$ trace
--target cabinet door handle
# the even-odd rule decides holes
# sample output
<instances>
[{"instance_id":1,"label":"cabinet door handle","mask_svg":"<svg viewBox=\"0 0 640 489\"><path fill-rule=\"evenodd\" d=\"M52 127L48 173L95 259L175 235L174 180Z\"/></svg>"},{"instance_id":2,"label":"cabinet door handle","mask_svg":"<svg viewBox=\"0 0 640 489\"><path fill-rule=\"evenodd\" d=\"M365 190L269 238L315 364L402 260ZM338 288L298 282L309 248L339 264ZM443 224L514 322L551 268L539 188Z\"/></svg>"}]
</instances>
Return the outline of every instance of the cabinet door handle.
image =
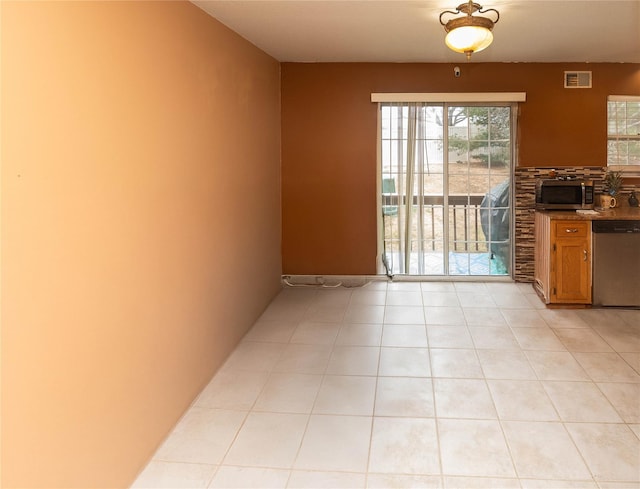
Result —
<instances>
[{"instance_id":1,"label":"cabinet door handle","mask_svg":"<svg viewBox=\"0 0 640 489\"><path fill-rule=\"evenodd\" d=\"M568 233L577 233L578 231L578 229L576 228L572 228L570 229L569 228L565 229L565 232Z\"/></svg>"},{"instance_id":2,"label":"cabinet door handle","mask_svg":"<svg viewBox=\"0 0 640 489\"><path fill-rule=\"evenodd\" d=\"M584 261L586 262L588 258L588 255L587 250L583 250L584 256Z\"/></svg>"}]
</instances>

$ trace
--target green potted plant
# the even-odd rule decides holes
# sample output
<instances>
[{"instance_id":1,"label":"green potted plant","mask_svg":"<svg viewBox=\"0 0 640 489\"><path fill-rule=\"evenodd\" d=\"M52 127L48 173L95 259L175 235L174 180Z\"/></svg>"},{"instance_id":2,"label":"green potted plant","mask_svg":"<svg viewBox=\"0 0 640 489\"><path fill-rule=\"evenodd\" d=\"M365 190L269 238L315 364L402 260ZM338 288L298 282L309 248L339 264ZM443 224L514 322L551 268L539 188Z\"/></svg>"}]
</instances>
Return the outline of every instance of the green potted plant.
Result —
<instances>
[{"instance_id":1,"label":"green potted plant","mask_svg":"<svg viewBox=\"0 0 640 489\"><path fill-rule=\"evenodd\" d=\"M612 197L616 197L619 191L622 184L622 171L607 171L604 177L603 183L604 181L603 192L609 195Z\"/></svg>"}]
</instances>

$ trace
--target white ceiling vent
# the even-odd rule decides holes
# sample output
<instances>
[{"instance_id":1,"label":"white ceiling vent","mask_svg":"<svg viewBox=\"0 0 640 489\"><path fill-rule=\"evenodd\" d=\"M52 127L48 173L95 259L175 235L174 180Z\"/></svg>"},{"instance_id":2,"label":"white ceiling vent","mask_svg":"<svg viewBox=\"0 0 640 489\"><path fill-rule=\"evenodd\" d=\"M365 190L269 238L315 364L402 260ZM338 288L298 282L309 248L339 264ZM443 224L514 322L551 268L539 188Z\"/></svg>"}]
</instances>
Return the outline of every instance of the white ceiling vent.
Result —
<instances>
[{"instance_id":1,"label":"white ceiling vent","mask_svg":"<svg viewBox=\"0 0 640 489\"><path fill-rule=\"evenodd\" d=\"M592 88L592 71L564 71L564 88Z\"/></svg>"}]
</instances>

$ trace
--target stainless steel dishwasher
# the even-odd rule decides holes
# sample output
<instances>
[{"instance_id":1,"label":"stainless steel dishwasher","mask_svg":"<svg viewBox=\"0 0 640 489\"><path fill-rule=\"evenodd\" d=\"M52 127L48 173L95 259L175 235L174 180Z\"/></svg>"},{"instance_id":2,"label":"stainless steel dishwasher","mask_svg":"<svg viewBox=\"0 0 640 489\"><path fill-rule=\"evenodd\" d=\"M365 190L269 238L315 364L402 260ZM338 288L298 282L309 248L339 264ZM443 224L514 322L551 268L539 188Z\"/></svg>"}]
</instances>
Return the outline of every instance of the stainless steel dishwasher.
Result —
<instances>
[{"instance_id":1,"label":"stainless steel dishwasher","mask_svg":"<svg viewBox=\"0 0 640 489\"><path fill-rule=\"evenodd\" d=\"M599 306L615 306L640 307L640 221L611 220L611 221L592 221L593 241L593 304Z\"/></svg>"}]
</instances>

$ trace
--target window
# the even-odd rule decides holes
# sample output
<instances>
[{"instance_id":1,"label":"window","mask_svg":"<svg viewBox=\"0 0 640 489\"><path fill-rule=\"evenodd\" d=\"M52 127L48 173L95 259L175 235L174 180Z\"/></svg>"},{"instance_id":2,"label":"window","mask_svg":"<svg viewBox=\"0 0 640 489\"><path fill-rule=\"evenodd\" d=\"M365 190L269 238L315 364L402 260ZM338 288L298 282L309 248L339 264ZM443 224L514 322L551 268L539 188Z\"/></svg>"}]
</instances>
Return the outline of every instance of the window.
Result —
<instances>
[{"instance_id":1,"label":"window","mask_svg":"<svg viewBox=\"0 0 640 489\"><path fill-rule=\"evenodd\" d=\"M515 140L518 102L526 101L526 92L492 92L488 93L372 93L371 100L379 105L378 145L379 181L378 208L379 272L389 275L510 276L512 266L512 170L515 165Z\"/></svg>"},{"instance_id":2,"label":"window","mask_svg":"<svg viewBox=\"0 0 640 489\"><path fill-rule=\"evenodd\" d=\"M387 275L509 275L511 267L511 220L510 187L513 157L513 131L515 104L490 104L415 102L380 103L380 155L382 264Z\"/></svg>"},{"instance_id":3,"label":"window","mask_svg":"<svg viewBox=\"0 0 640 489\"><path fill-rule=\"evenodd\" d=\"M608 166L626 168L630 166L640 166L640 97L634 96L609 96L607 110L607 130L608 134L607 161Z\"/></svg>"}]
</instances>

